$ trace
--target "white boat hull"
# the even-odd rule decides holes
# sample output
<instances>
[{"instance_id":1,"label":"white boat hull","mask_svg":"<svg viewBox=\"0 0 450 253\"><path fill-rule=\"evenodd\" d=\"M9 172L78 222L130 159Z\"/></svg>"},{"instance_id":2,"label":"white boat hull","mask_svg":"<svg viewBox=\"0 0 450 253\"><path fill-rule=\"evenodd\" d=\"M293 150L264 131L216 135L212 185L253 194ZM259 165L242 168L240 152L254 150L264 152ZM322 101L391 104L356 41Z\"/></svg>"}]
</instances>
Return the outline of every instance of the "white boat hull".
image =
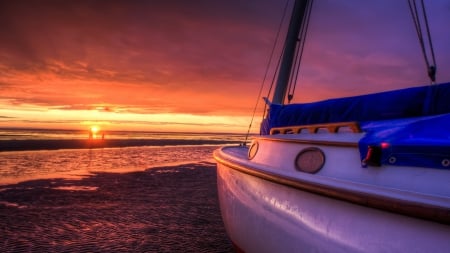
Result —
<instances>
[{"instance_id":1,"label":"white boat hull","mask_svg":"<svg viewBox=\"0 0 450 253\"><path fill-rule=\"evenodd\" d=\"M289 104L295 85L310 15L312 2L296 0L292 7L292 14L283 45L275 45L283 49L273 76L277 78L271 102L266 98L267 105L259 136L254 138L250 147L225 147L214 152L214 156L218 163L218 189L222 215L227 231L238 252L446 252L450 252L450 133L448 126L450 122L450 83L394 90L348 97L334 98L309 103ZM435 66L429 66L428 74L434 84ZM422 23L418 17L415 25ZM414 18L418 14L411 9Z\"/></svg>"},{"instance_id":2,"label":"white boat hull","mask_svg":"<svg viewBox=\"0 0 450 253\"><path fill-rule=\"evenodd\" d=\"M222 151L217 151L215 156L218 161L218 172L217 177L219 197L223 220L228 234L237 248L244 252L450 252L450 225L373 208L323 195L309 192L284 184L282 180L278 183L248 172L254 169L250 167L239 170L243 165L238 163L234 166L234 161L218 154Z\"/></svg>"}]
</instances>

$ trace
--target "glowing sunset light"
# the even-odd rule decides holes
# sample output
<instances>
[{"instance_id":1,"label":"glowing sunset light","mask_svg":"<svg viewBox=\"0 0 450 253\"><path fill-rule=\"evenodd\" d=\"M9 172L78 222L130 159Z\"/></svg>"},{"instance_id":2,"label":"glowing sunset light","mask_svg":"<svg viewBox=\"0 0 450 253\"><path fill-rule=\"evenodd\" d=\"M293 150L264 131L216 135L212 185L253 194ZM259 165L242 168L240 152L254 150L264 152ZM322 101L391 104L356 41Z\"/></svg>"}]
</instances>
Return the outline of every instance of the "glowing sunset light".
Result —
<instances>
[{"instance_id":1,"label":"glowing sunset light","mask_svg":"<svg viewBox=\"0 0 450 253\"><path fill-rule=\"evenodd\" d=\"M3 25L0 36L0 128L13 127L87 130L95 125L102 131L117 130L219 132L246 132L284 8L284 4L277 0L243 1L181 1L78 1L24 0L20 1L1 1L0 6L0 20ZM294 102L303 102L408 87L411 83L417 86L428 83L420 48L406 1L368 1L349 0L342 2L318 1L314 5ZM450 9L448 0L435 0L426 2L437 61L437 82L450 81L450 58L450 35L446 24L450 24ZM260 102L252 132L257 132L263 106Z\"/></svg>"},{"instance_id":2,"label":"glowing sunset light","mask_svg":"<svg viewBox=\"0 0 450 253\"><path fill-rule=\"evenodd\" d=\"M98 126L94 125L95 126L91 126L90 129L89 135L89 139L98 139L100 132L100 128ZM102 135L102 140L104 137L104 132Z\"/></svg>"},{"instance_id":3,"label":"glowing sunset light","mask_svg":"<svg viewBox=\"0 0 450 253\"><path fill-rule=\"evenodd\" d=\"M90 129L90 130L93 134L97 134L99 132L100 128L97 126L92 126Z\"/></svg>"}]
</instances>

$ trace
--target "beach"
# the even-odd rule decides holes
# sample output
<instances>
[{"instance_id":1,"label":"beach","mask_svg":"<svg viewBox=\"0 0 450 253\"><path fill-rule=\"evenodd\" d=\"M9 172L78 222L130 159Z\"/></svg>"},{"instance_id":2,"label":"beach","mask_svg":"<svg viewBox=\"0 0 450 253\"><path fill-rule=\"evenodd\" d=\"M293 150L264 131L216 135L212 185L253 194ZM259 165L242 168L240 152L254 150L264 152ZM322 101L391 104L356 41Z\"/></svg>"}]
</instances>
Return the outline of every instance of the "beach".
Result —
<instances>
[{"instance_id":1,"label":"beach","mask_svg":"<svg viewBox=\"0 0 450 253\"><path fill-rule=\"evenodd\" d=\"M91 140L79 139L67 140L63 139L61 140L0 140L0 152L9 151L20 151L43 150L75 149L88 149L109 148L149 146L171 146L194 145L207 145L230 144L236 143L236 141L210 140L194 140L172 139L161 140L145 139L113 139L107 140L97 139Z\"/></svg>"},{"instance_id":2,"label":"beach","mask_svg":"<svg viewBox=\"0 0 450 253\"><path fill-rule=\"evenodd\" d=\"M2 133L3 138L0 142L0 216L0 252L233 252L233 248L225 231L220 212L216 184L216 166L211 154L222 145L229 145L230 136L214 134L128 132L109 133L110 139L87 139L73 131L8 130ZM237 136L232 139L236 144L241 136Z\"/></svg>"},{"instance_id":3,"label":"beach","mask_svg":"<svg viewBox=\"0 0 450 253\"><path fill-rule=\"evenodd\" d=\"M216 165L210 160L169 166L154 167L139 171L122 172L98 171L73 179L69 177L38 179L0 185L0 252L234 252L227 236L221 219L216 186Z\"/></svg>"}]
</instances>

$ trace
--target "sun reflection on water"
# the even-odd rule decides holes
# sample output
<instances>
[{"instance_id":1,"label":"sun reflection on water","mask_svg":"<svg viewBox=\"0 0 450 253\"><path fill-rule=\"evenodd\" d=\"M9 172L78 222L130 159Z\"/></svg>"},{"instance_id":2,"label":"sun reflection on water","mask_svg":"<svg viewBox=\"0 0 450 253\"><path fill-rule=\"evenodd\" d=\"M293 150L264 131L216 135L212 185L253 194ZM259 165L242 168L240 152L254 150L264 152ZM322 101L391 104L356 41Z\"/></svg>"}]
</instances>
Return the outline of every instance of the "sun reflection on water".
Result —
<instances>
[{"instance_id":1,"label":"sun reflection on water","mask_svg":"<svg viewBox=\"0 0 450 253\"><path fill-rule=\"evenodd\" d=\"M152 167L173 165L187 163L197 163L203 161L208 161L213 162L211 155L213 151L218 146L168 146L162 147L138 147L116 148L92 149L41 151L10 152L0 153L0 185L11 184L29 180L40 179L62 178L67 179L80 179L96 173L103 172L123 173L134 171L143 171Z\"/></svg>"}]
</instances>

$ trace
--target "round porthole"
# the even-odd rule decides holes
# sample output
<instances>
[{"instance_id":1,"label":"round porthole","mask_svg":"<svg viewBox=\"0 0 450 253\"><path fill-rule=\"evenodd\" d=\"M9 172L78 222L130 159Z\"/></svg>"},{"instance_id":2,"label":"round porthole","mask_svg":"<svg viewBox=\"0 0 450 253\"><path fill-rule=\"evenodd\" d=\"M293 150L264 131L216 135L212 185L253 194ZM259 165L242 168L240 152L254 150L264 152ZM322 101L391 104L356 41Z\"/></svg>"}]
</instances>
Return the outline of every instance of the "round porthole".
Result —
<instances>
[{"instance_id":1,"label":"round porthole","mask_svg":"<svg viewBox=\"0 0 450 253\"><path fill-rule=\"evenodd\" d=\"M310 148L306 148L301 151L297 156L295 160L295 165L297 169L297 170L308 173L315 173L319 171L323 166L325 162L325 156L323 152L319 148L311 147Z\"/></svg>"},{"instance_id":2,"label":"round porthole","mask_svg":"<svg viewBox=\"0 0 450 253\"><path fill-rule=\"evenodd\" d=\"M249 149L248 154L248 159L252 159L256 156L259 146L258 142L256 141L252 141L252 142Z\"/></svg>"}]
</instances>

